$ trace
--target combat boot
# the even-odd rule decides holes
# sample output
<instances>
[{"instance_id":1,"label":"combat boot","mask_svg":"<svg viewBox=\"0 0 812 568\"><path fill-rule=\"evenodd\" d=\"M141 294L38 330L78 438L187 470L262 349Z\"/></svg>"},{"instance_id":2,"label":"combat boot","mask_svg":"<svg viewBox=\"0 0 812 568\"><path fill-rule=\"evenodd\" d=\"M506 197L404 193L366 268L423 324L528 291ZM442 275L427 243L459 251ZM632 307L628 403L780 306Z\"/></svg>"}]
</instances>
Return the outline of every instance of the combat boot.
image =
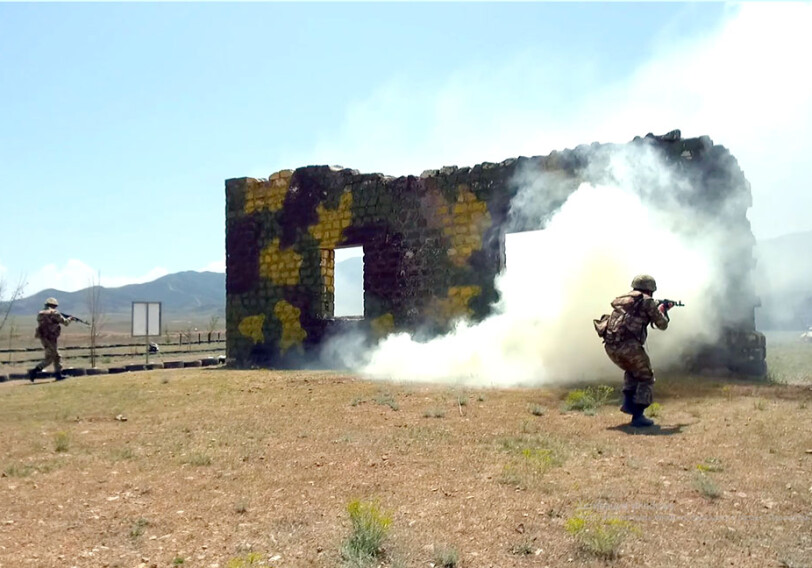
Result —
<instances>
[{"instance_id":1,"label":"combat boot","mask_svg":"<svg viewBox=\"0 0 812 568\"><path fill-rule=\"evenodd\" d=\"M623 392L623 400L621 408L620 406L620 411L627 414L632 415L635 413L635 405L633 401L634 396L634 392Z\"/></svg>"},{"instance_id":2,"label":"combat boot","mask_svg":"<svg viewBox=\"0 0 812 568\"><path fill-rule=\"evenodd\" d=\"M31 382L34 382L40 370L38 367L29 370L28 373L28 377Z\"/></svg>"},{"instance_id":3,"label":"combat boot","mask_svg":"<svg viewBox=\"0 0 812 568\"><path fill-rule=\"evenodd\" d=\"M636 404L635 408L630 425L633 427L649 427L654 425L654 422L650 419L644 416L644 412L648 405L644 405Z\"/></svg>"},{"instance_id":4,"label":"combat boot","mask_svg":"<svg viewBox=\"0 0 812 568\"><path fill-rule=\"evenodd\" d=\"M60 371L56 371L54 374L55 380L58 381L64 380L66 378L63 374L61 370Z\"/></svg>"}]
</instances>

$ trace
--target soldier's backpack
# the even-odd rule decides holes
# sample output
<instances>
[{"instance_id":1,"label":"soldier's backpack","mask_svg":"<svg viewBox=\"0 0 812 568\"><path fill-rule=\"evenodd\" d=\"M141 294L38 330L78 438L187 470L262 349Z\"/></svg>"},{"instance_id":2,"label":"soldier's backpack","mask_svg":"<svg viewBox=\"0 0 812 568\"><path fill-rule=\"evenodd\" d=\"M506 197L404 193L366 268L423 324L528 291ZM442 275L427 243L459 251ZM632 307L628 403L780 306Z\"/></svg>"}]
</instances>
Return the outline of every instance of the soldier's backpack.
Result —
<instances>
[{"instance_id":1,"label":"soldier's backpack","mask_svg":"<svg viewBox=\"0 0 812 568\"><path fill-rule=\"evenodd\" d=\"M640 338L646 325L646 318L640 314L640 310L644 296L639 291L619 297L612 301L613 313L602 315L600 319L593 320L593 324L598 335L605 343L619 343L632 338Z\"/></svg>"}]
</instances>

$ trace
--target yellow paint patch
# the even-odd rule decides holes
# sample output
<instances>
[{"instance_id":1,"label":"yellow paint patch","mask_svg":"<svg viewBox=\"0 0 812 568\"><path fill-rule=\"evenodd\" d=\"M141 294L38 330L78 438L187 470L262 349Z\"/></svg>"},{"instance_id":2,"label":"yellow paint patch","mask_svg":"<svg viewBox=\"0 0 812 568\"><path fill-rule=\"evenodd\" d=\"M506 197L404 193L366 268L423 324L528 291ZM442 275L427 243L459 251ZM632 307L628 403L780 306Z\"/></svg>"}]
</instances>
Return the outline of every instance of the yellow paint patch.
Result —
<instances>
[{"instance_id":1,"label":"yellow paint patch","mask_svg":"<svg viewBox=\"0 0 812 568\"><path fill-rule=\"evenodd\" d=\"M250 214L265 209L275 212L281 209L290 185L293 170L282 170L271 175L267 182L251 179L247 180L246 184L245 201L245 213Z\"/></svg>"},{"instance_id":2,"label":"yellow paint patch","mask_svg":"<svg viewBox=\"0 0 812 568\"><path fill-rule=\"evenodd\" d=\"M255 344L264 342L264 335L262 329L265 318L265 314L259 314L261 315L248 316L242 319L238 326L239 332L244 336L253 340Z\"/></svg>"},{"instance_id":3,"label":"yellow paint patch","mask_svg":"<svg viewBox=\"0 0 812 568\"><path fill-rule=\"evenodd\" d=\"M352 222L351 206L353 201L353 197L350 189L346 189L342 195L337 209L332 210L325 208L323 204L317 205L317 212L319 219L317 223L309 227L309 232L315 239L319 241L321 247L327 249L335 248L341 240L344 229L350 226Z\"/></svg>"},{"instance_id":4,"label":"yellow paint patch","mask_svg":"<svg viewBox=\"0 0 812 568\"><path fill-rule=\"evenodd\" d=\"M449 288L447 297L432 300L428 306L427 315L436 321L446 322L456 319L469 317L473 315L473 310L468 307L469 301L481 293L481 288L478 286L460 286Z\"/></svg>"},{"instance_id":5,"label":"yellow paint patch","mask_svg":"<svg viewBox=\"0 0 812 568\"><path fill-rule=\"evenodd\" d=\"M376 338L381 338L393 332L395 328L393 314L389 313L386 313L372 320L370 324L372 332Z\"/></svg>"},{"instance_id":6,"label":"yellow paint patch","mask_svg":"<svg viewBox=\"0 0 812 568\"><path fill-rule=\"evenodd\" d=\"M301 350L302 341L307 337L307 332L302 328L300 320L301 310L283 299L274 305L274 313L277 318L282 324L282 336L280 340L280 350L283 354L293 347L297 347Z\"/></svg>"},{"instance_id":7,"label":"yellow paint patch","mask_svg":"<svg viewBox=\"0 0 812 568\"><path fill-rule=\"evenodd\" d=\"M441 220L444 234L448 237L451 243L451 247L448 252L450 260L457 266L464 266L474 251L481 250L484 232L492 225L492 220L488 210L486 202L478 200L467 184L461 184L458 188L458 194L457 201L451 206L444 204L439 208L439 216Z\"/></svg>"},{"instance_id":8,"label":"yellow paint patch","mask_svg":"<svg viewBox=\"0 0 812 568\"><path fill-rule=\"evenodd\" d=\"M277 285L295 285L299 283L299 275L303 257L291 248L280 250L280 239L274 239L260 254L260 265L259 270L260 276L268 279Z\"/></svg>"}]
</instances>

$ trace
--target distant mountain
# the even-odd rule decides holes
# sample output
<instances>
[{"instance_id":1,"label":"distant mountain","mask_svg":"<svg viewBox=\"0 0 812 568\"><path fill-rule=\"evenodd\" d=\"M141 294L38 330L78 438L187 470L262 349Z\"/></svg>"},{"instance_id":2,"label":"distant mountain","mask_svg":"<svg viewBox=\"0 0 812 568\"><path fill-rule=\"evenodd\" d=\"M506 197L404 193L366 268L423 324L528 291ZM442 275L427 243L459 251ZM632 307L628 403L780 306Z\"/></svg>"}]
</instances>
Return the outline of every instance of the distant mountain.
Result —
<instances>
[{"instance_id":1,"label":"distant mountain","mask_svg":"<svg viewBox=\"0 0 812 568\"><path fill-rule=\"evenodd\" d=\"M812 230L783 236L759 242L756 247L756 266L754 270L754 282L756 290L762 301L762 306L756 310L757 328L766 330L779 329L804 329L812 324L812 245Z\"/></svg>"},{"instance_id":2,"label":"distant mountain","mask_svg":"<svg viewBox=\"0 0 812 568\"><path fill-rule=\"evenodd\" d=\"M170 317L218 315L222 318L225 314L225 273L185 271L167 275L147 283L129 285L113 288L102 287L100 295L101 312L109 316L131 314L132 301L146 301L161 302L163 314ZM361 257L355 257L337 263L335 273L335 315L355 315L363 313L363 261ZM33 314L42 309L45 299L52 296L58 299L60 311L83 317L87 314L89 288L73 292L66 292L53 289L44 290L16 301L10 314L24 316Z\"/></svg>"},{"instance_id":3,"label":"distant mountain","mask_svg":"<svg viewBox=\"0 0 812 568\"><path fill-rule=\"evenodd\" d=\"M185 271L164 276L148 283L134 284L113 288L102 287L100 292L101 312L108 315L130 314L132 301L147 301L162 302L162 311L166 314L215 314L223 317L225 310L225 273ZM45 299L52 296L58 299L60 310L82 317L87 311L88 288L74 292L66 292L53 289L47 289L17 301L12 310L12 315L29 315L42 309Z\"/></svg>"}]
</instances>

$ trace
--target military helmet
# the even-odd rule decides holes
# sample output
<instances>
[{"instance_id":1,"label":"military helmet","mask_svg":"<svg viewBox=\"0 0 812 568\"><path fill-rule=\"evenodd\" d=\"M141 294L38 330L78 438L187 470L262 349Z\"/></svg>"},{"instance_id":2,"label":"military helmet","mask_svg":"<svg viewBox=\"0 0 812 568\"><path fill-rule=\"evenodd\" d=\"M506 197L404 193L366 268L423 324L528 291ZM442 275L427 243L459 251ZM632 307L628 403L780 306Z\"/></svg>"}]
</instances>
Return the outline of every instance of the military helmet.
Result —
<instances>
[{"instance_id":1,"label":"military helmet","mask_svg":"<svg viewBox=\"0 0 812 568\"><path fill-rule=\"evenodd\" d=\"M631 285L633 289L647 291L651 293L655 292L657 288L655 279L651 276L646 274L642 274L634 277Z\"/></svg>"},{"instance_id":2,"label":"military helmet","mask_svg":"<svg viewBox=\"0 0 812 568\"><path fill-rule=\"evenodd\" d=\"M54 306L54 307L58 306L58 302L56 298L50 297L45 300L45 305L48 306Z\"/></svg>"}]
</instances>

